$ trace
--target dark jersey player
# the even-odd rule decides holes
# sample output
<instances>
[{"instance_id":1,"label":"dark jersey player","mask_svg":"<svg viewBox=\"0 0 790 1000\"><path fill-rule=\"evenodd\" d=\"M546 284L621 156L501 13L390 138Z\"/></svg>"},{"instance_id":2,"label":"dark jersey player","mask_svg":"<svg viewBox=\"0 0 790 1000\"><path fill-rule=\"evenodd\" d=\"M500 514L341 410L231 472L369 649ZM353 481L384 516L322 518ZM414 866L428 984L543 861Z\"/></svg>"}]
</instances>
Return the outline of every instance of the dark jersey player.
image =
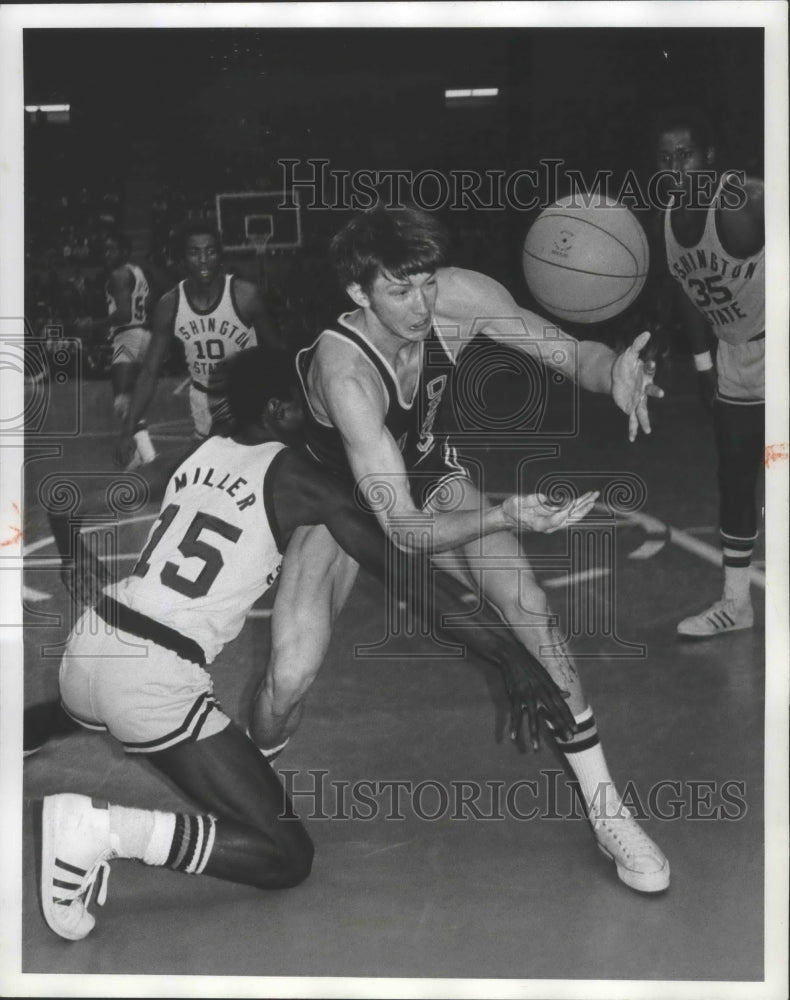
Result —
<instances>
[{"instance_id":1,"label":"dark jersey player","mask_svg":"<svg viewBox=\"0 0 790 1000\"><path fill-rule=\"evenodd\" d=\"M517 497L493 506L472 482L446 438L436 431L437 411L462 351L480 332L558 370L588 390L610 394L628 416L629 438L650 430L646 397L661 394L638 355L650 336L643 332L621 356L598 342L576 342L533 313L518 306L503 286L480 273L444 266L446 239L436 219L415 210L374 209L357 215L333 238L332 251L337 276L355 306L298 358L304 393L307 444L317 462L343 476L364 496L389 536L406 520L437 556L436 563L451 569L494 605L527 649L541 661L559 686L570 691L569 704L580 730L574 739L557 743L579 781L599 847L615 860L619 877L633 888L649 892L665 889L669 881L669 862L623 807L603 755L594 720L575 669L551 620L550 609L515 535L525 513ZM349 592L357 568L322 526L295 531L285 559L272 624L273 649L254 730L259 746L280 746L298 726L304 699L324 659L333 619ZM474 572L474 559L482 553L492 565L483 573Z\"/></svg>"}]
</instances>

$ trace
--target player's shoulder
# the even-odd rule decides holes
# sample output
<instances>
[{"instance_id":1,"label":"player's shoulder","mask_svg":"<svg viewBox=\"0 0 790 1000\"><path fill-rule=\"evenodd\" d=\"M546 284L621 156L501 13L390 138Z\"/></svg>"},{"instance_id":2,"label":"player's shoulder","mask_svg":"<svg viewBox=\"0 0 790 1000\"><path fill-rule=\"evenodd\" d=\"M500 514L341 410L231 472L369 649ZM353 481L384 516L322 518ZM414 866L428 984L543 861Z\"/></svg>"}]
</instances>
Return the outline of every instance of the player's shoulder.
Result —
<instances>
[{"instance_id":1,"label":"player's shoulder","mask_svg":"<svg viewBox=\"0 0 790 1000\"><path fill-rule=\"evenodd\" d=\"M733 216L739 214L749 216L762 215L764 211L764 182L762 178L746 175L742 172L734 172L730 171L722 175L720 205L726 207Z\"/></svg>"},{"instance_id":2,"label":"player's shoulder","mask_svg":"<svg viewBox=\"0 0 790 1000\"><path fill-rule=\"evenodd\" d=\"M440 293L445 292L459 294L472 292L496 290L504 288L497 280L481 272L469 269L457 267L448 267L437 270L436 275Z\"/></svg>"},{"instance_id":3,"label":"player's shoulder","mask_svg":"<svg viewBox=\"0 0 790 1000\"><path fill-rule=\"evenodd\" d=\"M260 297L260 290L256 284L237 275L231 274L229 276L232 294L239 304L250 302Z\"/></svg>"},{"instance_id":4,"label":"player's shoulder","mask_svg":"<svg viewBox=\"0 0 790 1000\"><path fill-rule=\"evenodd\" d=\"M315 352L314 357L323 373L332 377L355 377L359 371L366 374L372 369L365 356L353 340L345 336L338 330L334 328L325 328L315 342Z\"/></svg>"},{"instance_id":5,"label":"player's shoulder","mask_svg":"<svg viewBox=\"0 0 790 1000\"><path fill-rule=\"evenodd\" d=\"M323 331L316 344L314 359L315 367L315 385L326 400L333 400L342 404L349 399L364 397L380 402L383 398L381 380L374 366L362 351L349 339L337 334L336 330L328 329Z\"/></svg>"},{"instance_id":6,"label":"player's shoulder","mask_svg":"<svg viewBox=\"0 0 790 1000\"><path fill-rule=\"evenodd\" d=\"M162 295L157 302L154 308L153 317L155 323L160 324L172 323L175 319L179 301L180 293L180 284L177 284Z\"/></svg>"},{"instance_id":7,"label":"player's shoulder","mask_svg":"<svg viewBox=\"0 0 790 1000\"><path fill-rule=\"evenodd\" d=\"M753 214L758 212L764 216L764 182L762 178L746 176L744 183L744 190L746 197L746 208Z\"/></svg>"},{"instance_id":8,"label":"player's shoulder","mask_svg":"<svg viewBox=\"0 0 790 1000\"><path fill-rule=\"evenodd\" d=\"M229 276L230 292L233 302L242 319L250 319L260 306L262 300L260 290L256 284L232 274Z\"/></svg>"},{"instance_id":9,"label":"player's shoulder","mask_svg":"<svg viewBox=\"0 0 790 1000\"><path fill-rule=\"evenodd\" d=\"M465 314L469 309L476 310L487 303L509 303L511 296L505 287L495 279L481 272L457 267L448 267L437 270L437 303L436 310L439 315L448 315Z\"/></svg>"},{"instance_id":10,"label":"player's shoulder","mask_svg":"<svg viewBox=\"0 0 790 1000\"><path fill-rule=\"evenodd\" d=\"M765 220L764 199L764 183L762 178L731 174L723 178L723 189L730 185L732 194L737 200L736 204L728 206L728 211L721 210L718 214L718 223L726 244L730 245L731 250L741 256L748 256L758 251L764 244L764 224Z\"/></svg>"}]
</instances>

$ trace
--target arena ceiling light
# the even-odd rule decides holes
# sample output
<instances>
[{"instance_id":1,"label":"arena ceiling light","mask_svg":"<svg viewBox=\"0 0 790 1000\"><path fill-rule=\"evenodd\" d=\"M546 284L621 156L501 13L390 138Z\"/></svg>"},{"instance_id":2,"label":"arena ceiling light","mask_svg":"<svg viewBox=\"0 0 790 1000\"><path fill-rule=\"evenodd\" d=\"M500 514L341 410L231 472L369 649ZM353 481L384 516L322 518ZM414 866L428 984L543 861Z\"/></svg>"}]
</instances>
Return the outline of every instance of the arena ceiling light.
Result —
<instances>
[{"instance_id":1,"label":"arena ceiling light","mask_svg":"<svg viewBox=\"0 0 790 1000\"><path fill-rule=\"evenodd\" d=\"M445 98L448 100L468 98L492 98L498 96L499 89L495 87L493 88L450 89L445 89Z\"/></svg>"},{"instance_id":2,"label":"arena ceiling light","mask_svg":"<svg viewBox=\"0 0 790 1000\"><path fill-rule=\"evenodd\" d=\"M70 104L65 103L61 104L56 104L27 105L24 106L25 111L30 117L32 122L37 122L56 123L61 124L70 122Z\"/></svg>"},{"instance_id":3,"label":"arena ceiling light","mask_svg":"<svg viewBox=\"0 0 790 1000\"><path fill-rule=\"evenodd\" d=\"M499 94L499 87L481 87L479 88L465 88L445 89L445 106L452 108L463 108L478 107L494 103Z\"/></svg>"}]
</instances>

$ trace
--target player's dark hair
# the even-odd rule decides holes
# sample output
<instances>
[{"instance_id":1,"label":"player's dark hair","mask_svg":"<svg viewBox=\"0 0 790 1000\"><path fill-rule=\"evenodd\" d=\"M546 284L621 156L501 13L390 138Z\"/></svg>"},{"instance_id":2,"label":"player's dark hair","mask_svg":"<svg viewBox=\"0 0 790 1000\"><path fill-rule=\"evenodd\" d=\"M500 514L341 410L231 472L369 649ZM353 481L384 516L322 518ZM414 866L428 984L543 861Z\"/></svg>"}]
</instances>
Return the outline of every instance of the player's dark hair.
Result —
<instances>
[{"instance_id":1,"label":"player's dark hair","mask_svg":"<svg viewBox=\"0 0 790 1000\"><path fill-rule=\"evenodd\" d=\"M433 271L444 264L448 240L443 224L434 216L412 207L391 209L378 205L373 208L357 214L335 235L330 244L331 261L342 287L357 283L367 292L379 273L386 273L401 280L410 275Z\"/></svg>"},{"instance_id":2,"label":"player's dark hair","mask_svg":"<svg viewBox=\"0 0 790 1000\"><path fill-rule=\"evenodd\" d=\"M177 259L183 260L186 253L186 244L189 237L207 235L213 238L218 253L222 253L222 242L220 234L216 226L210 221L198 219L191 219L182 224L176 232L173 244Z\"/></svg>"},{"instance_id":3,"label":"player's dark hair","mask_svg":"<svg viewBox=\"0 0 790 1000\"><path fill-rule=\"evenodd\" d=\"M671 130L688 129L693 142L705 150L715 145L715 133L711 120L706 113L697 107L689 106L678 106L661 110L653 118L650 129L650 145L652 150L656 147L661 135Z\"/></svg>"},{"instance_id":4,"label":"player's dark hair","mask_svg":"<svg viewBox=\"0 0 790 1000\"><path fill-rule=\"evenodd\" d=\"M258 423L271 398L285 400L291 397L295 374L293 361L276 356L257 345L242 351L232 357L227 366L227 397L231 412L238 425L243 426Z\"/></svg>"}]
</instances>

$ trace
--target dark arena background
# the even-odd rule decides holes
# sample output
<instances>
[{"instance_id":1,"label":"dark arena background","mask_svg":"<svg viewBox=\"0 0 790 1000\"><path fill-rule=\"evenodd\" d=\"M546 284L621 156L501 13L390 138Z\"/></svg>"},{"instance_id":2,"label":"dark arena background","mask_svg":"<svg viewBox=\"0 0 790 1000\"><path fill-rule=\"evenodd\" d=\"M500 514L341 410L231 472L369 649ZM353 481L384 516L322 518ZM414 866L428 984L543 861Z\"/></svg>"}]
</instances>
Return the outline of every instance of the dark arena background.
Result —
<instances>
[{"instance_id":1,"label":"dark arena background","mask_svg":"<svg viewBox=\"0 0 790 1000\"><path fill-rule=\"evenodd\" d=\"M755 628L693 644L678 641L674 626L718 597L721 580L714 432L676 316L658 322L660 253L651 235L652 272L634 305L605 324L561 326L578 337L622 347L644 328L653 330L662 400L652 402L653 433L629 445L625 417L607 400L537 374L546 405L527 416L510 444L470 433L466 452L498 497L555 475L620 495L613 507L597 509L595 544L577 558L564 532L524 540L563 630L571 640L617 783L632 788L646 829L672 862L669 892L647 897L623 887L574 809L571 785L549 740L538 756L521 752L508 741L500 677L474 657L435 658L424 635L383 657L369 654L384 633L386 602L382 588L363 573L344 609L297 735L276 763L317 846L312 876L295 890L277 894L117 860L95 931L84 942L66 943L48 929L38 904L38 844L32 805L46 795L68 790L149 808L195 808L146 764L126 757L108 736L82 733L51 742L23 765L22 973L57 976L59 995L71 995L68 975L96 976L109 997L119 976L233 976L208 988L231 997L252 976L259 995L326 995L307 978L276 988L263 977L370 977L350 995L376 995L378 979L492 981L489 995L682 996L685 984L719 997L717 982L757 988L765 978L765 538L762 524L751 570ZM172 239L184 219L209 219L222 229L225 269L258 283L294 351L347 306L327 266L327 244L366 183L385 199L416 200L443 217L452 235L451 263L490 274L533 309L520 264L524 235L541 207L598 177L612 197L644 188L651 174L650 122L668 105L700 105L714 121L720 166L764 176L764 29L759 27L629 28L29 28L24 29L24 270L27 397L40 400L27 416L24 522L24 704L56 695L59 652L75 613L57 571L53 539L39 498L49 476L71 474L92 485L113 474L115 438L107 348L82 345L74 327L80 317L106 315L101 250L105 234L121 229L157 298L183 277ZM268 659L272 591L212 669L219 701L239 721ZM188 447L192 435L183 356L171 351L147 417L157 449ZM500 351L501 364L484 379L482 407L494 428L523 404L518 364ZM159 508L148 503L115 516L121 570L130 570ZM394 818L390 792L352 817L338 818L361 781L425 783ZM530 780L499 819L491 817L491 782L508 790ZM465 781L484 790L477 815L451 797ZM638 198L630 205L650 235L658 213ZM517 994L503 981L535 981ZM415 982L401 995L431 995Z\"/></svg>"}]
</instances>

